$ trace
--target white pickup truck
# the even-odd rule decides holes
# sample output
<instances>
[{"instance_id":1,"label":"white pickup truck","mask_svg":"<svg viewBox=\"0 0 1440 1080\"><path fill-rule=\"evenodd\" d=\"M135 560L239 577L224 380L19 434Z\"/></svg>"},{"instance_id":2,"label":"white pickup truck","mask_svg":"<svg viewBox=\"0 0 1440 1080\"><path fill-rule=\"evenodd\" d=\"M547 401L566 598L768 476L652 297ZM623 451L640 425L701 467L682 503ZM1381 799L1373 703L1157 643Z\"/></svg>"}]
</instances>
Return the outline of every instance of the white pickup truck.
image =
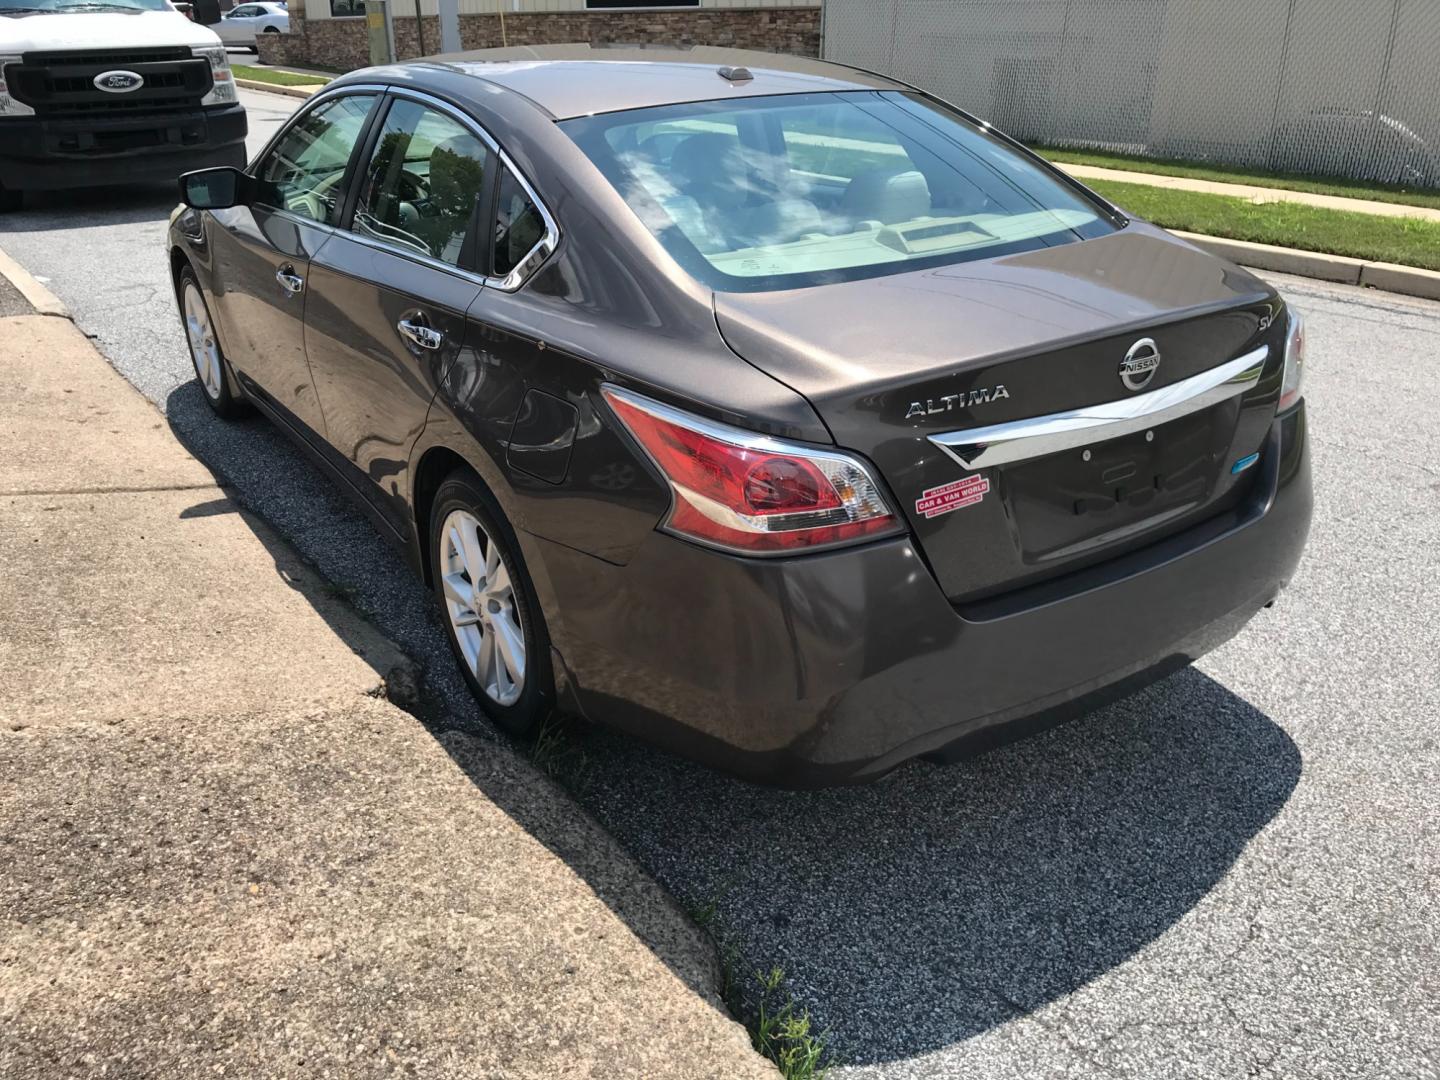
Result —
<instances>
[{"instance_id":1,"label":"white pickup truck","mask_svg":"<svg viewBox=\"0 0 1440 1080\"><path fill-rule=\"evenodd\" d=\"M17 208L25 191L166 180L205 166L245 166L246 116L238 99L224 45L212 30L190 21L166 0L0 0L0 210Z\"/></svg>"}]
</instances>

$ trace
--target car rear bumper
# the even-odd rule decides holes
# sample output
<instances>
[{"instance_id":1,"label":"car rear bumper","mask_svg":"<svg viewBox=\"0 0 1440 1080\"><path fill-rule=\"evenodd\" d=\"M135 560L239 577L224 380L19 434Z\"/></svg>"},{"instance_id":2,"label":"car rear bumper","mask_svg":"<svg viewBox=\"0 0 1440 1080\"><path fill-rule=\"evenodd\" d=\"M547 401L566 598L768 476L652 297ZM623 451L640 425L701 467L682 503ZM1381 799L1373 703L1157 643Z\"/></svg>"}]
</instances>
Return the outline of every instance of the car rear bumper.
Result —
<instances>
[{"instance_id":1,"label":"car rear bumper","mask_svg":"<svg viewBox=\"0 0 1440 1080\"><path fill-rule=\"evenodd\" d=\"M916 756L965 740L984 742L1059 719L1181 667L1229 639L1291 579L1308 534L1312 499L1303 405L1272 424L1248 500L1220 517L1105 564L961 609L952 606L907 538L785 561L732 558L656 533L623 568L530 536L525 541L572 704L588 716L753 780L795 786L864 782Z\"/></svg>"},{"instance_id":2,"label":"car rear bumper","mask_svg":"<svg viewBox=\"0 0 1440 1080\"><path fill-rule=\"evenodd\" d=\"M175 181L183 172L214 166L245 167L247 122L243 105L230 105L168 113L63 117L17 117L0 120L0 184L13 190L38 190L97 186L113 184Z\"/></svg>"}]
</instances>

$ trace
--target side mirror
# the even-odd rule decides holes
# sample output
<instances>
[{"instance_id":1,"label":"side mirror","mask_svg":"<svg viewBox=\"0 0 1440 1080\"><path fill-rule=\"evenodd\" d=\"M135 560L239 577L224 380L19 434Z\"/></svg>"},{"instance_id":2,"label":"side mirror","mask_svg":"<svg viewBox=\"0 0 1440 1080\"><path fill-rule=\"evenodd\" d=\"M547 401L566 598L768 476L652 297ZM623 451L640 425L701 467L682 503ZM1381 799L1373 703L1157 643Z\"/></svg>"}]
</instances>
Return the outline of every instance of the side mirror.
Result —
<instances>
[{"instance_id":1,"label":"side mirror","mask_svg":"<svg viewBox=\"0 0 1440 1080\"><path fill-rule=\"evenodd\" d=\"M215 167L187 173L180 177L179 182L181 201L191 208L201 210L215 210L248 204L252 196L254 180L234 167Z\"/></svg>"}]
</instances>

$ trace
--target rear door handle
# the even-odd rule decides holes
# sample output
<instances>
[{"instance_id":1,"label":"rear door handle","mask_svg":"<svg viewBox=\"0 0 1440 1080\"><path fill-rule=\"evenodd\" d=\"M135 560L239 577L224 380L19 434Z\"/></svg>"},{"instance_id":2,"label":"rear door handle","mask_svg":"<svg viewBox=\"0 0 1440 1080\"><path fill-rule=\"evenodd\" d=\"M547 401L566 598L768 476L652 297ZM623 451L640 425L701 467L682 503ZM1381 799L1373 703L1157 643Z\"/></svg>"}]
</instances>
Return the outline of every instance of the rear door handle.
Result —
<instances>
[{"instance_id":1,"label":"rear door handle","mask_svg":"<svg viewBox=\"0 0 1440 1080\"><path fill-rule=\"evenodd\" d=\"M286 264L277 269L275 277L278 283L290 294L297 294L302 291L304 284L303 278L294 273L294 265Z\"/></svg>"},{"instance_id":2,"label":"rear door handle","mask_svg":"<svg viewBox=\"0 0 1440 1080\"><path fill-rule=\"evenodd\" d=\"M429 350L436 350L440 348L444 339L444 333L426 325L402 318L397 324L397 329L402 336L417 346Z\"/></svg>"}]
</instances>

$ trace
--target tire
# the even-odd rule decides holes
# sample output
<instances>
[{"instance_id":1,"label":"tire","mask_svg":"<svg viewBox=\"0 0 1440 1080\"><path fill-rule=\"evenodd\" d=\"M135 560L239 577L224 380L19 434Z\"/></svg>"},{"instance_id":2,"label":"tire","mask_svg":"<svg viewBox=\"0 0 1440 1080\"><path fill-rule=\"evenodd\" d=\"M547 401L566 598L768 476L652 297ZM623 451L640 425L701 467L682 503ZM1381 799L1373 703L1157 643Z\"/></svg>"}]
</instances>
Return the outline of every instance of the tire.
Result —
<instances>
[{"instance_id":1,"label":"tire","mask_svg":"<svg viewBox=\"0 0 1440 1080\"><path fill-rule=\"evenodd\" d=\"M251 408L248 402L233 393L233 376L214 331L214 324L202 291L193 270L187 265L181 269L177 279L177 299L182 327L185 333L194 369L204 397L213 411L222 419L231 419L247 414Z\"/></svg>"},{"instance_id":2,"label":"tire","mask_svg":"<svg viewBox=\"0 0 1440 1080\"><path fill-rule=\"evenodd\" d=\"M554 708L555 695L549 639L531 581L513 533L493 497L471 472L456 470L441 483L432 505L427 542L435 596L453 653L470 688L482 710L500 727L516 736L532 736ZM471 584L478 578L495 580L497 584L477 597ZM519 679L515 678L515 642L523 642ZM472 575L471 566L484 563L480 572Z\"/></svg>"},{"instance_id":3,"label":"tire","mask_svg":"<svg viewBox=\"0 0 1440 1080\"><path fill-rule=\"evenodd\" d=\"M18 211L23 207L23 192L18 190L8 188L0 183L0 212Z\"/></svg>"}]
</instances>

